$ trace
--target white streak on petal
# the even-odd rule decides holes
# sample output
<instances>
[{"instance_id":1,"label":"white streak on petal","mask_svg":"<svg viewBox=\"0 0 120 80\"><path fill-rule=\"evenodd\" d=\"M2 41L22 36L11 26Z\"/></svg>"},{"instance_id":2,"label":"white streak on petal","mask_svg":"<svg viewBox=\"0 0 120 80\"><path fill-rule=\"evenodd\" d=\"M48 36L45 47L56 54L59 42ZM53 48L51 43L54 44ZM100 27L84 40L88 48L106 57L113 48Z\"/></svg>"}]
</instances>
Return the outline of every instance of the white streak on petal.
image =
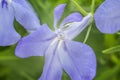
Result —
<instances>
[{"instance_id":1,"label":"white streak on petal","mask_svg":"<svg viewBox=\"0 0 120 80\"><path fill-rule=\"evenodd\" d=\"M58 46L58 51L62 45L63 41L64 40L60 40Z\"/></svg>"},{"instance_id":2,"label":"white streak on petal","mask_svg":"<svg viewBox=\"0 0 120 80\"><path fill-rule=\"evenodd\" d=\"M50 45L51 46L53 46L58 40L57 36L52 42Z\"/></svg>"},{"instance_id":3,"label":"white streak on petal","mask_svg":"<svg viewBox=\"0 0 120 80\"><path fill-rule=\"evenodd\" d=\"M93 17L91 13L89 14L85 17L83 19L81 22L74 22L70 23L69 27L65 29L65 34L67 35L67 39L71 39L69 40L73 39L83 31L91 22Z\"/></svg>"}]
</instances>

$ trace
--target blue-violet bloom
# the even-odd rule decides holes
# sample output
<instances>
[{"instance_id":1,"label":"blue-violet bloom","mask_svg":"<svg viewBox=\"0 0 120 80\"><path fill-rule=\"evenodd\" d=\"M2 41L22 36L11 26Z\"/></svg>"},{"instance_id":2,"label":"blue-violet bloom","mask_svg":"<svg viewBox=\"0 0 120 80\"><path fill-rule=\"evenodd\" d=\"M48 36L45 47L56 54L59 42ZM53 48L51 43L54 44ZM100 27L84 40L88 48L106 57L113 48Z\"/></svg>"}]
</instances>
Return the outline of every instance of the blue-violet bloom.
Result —
<instances>
[{"instance_id":1,"label":"blue-violet bloom","mask_svg":"<svg viewBox=\"0 0 120 80\"><path fill-rule=\"evenodd\" d=\"M120 30L120 0L105 0L96 11L94 16L96 23L97 28L102 32L104 33L108 33L112 34Z\"/></svg>"},{"instance_id":2,"label":"blue-violet bloom","mask_svg":"<svg viewBox=\"0 0 120 80\"><path fill-rule=\"evenodd\" d=\"M39 29L26 37L25 37L18 43L15 54L19 57L22 58L26 58L32 56L45 56L45 63L44 67L43 72L39 80L61 80L61 78L63 70L69 75L72 80L92 80L94 77L96 73L96 59L95 55L93 51L88 45L78 42L72 41L78 34L90 24L92 17L92 15L90 14L83 18L82 17L79 13L75 12L71 14L63 20L59 28L56 27L58 22L59 21L61 17L63 12L66 5L64 4L62 4L55 8L54 15L54 24L55 32L51 31L46 24L42 25Z\"/></svg>"},{"instance_id":3,"label":"blue-violet bloom","mask_svg":"<svg viewBox=\"0 0 120 80\"><path fill-rule=\"evenodd\" d=\"M13 24L14 20L14 16L15 18L27 31L31 31L35 30L40 26L39 22L39 18L38 20L37 16L34 11L30 4L26 1L28 0L0 0L0 46L6 46L14 44L19 40L21 36L18 34L14 28Z\"/></svg>"}]
</instances>

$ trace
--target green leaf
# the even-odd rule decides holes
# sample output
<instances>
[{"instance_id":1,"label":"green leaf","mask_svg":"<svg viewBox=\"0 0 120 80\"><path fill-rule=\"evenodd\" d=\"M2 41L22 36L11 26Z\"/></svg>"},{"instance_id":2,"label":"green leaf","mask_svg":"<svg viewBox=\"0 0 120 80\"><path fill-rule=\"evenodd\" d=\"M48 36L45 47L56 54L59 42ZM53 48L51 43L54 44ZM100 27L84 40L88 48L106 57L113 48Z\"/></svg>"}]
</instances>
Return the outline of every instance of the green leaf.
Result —
<instances>
[{"instance_id":1,"label":"green leaf","mask_svg":"<svg viewBox=\"0 0 120 80\"><path fill-rule=\"evenodd\" d=\"M102 51L103 53L108 54L119 52L120 52L120 45L117 46L113 47L112 47L108 49Z\"/></svg>"}]
</instances>

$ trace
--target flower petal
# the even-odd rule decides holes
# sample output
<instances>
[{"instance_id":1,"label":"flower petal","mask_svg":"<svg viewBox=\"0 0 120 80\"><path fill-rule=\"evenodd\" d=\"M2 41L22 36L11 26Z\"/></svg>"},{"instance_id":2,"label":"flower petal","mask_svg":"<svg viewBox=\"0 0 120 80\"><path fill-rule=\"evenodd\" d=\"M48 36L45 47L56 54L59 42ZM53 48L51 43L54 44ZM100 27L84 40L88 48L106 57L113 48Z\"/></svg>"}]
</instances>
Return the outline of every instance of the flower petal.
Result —
<instances>
[{"instance_id":1,"label":"flower petal","mask_svg":"<svg viewBox=\"0 0 120 80\"><path fill-rule=\"evenodd\" d=\"M62 66L64 69L68 74L71 78L73 80L93 80L94 76L95 78L96 70L96 60L93 50L88 46L84 44L80 43L67 40L66 40L63 45L59 48L58 52L60 60L60 62L62 65Z\"/></svg>"},{"instance_id":2,"label":"flower petal","mask_svg":"<svg viewBox=\"0 0 120 80\"><path fill-rule=\"evenodd\" d=\"M70 26L64 30L65 33L68 39L73 39L83 31L90 23L92 19L92 15L90 14L87 15L87 16L83 18L80 22L74 22L67 24L66 25Z\"/></svg>"},{"instance_id":3,"label":"flower petal","mask_svg":"<svg viewBox=\"0 0 120 80\"><path fill-rule=\"evenodd\" d=\"M104 33L114 33L120 30L120 9L119 11L120 5L120 0L105 0L105 2L103 2L103 4L99 7L95 13L94 18L95 16L96 25L99 30Z\"/></svg>"},{"instance_id":4,"label":"flower petal","mask_svg":"<svg viewBox=\"0 0 120 80\"><path fill-rule=\"evenodd\" d=\"M34 14L31 10L27 9L21 5L17 3L13 2L12 3L12 4L14 8L15 16L17 21L29 31L33 31L40 27L39 20L36 15L37 14Z\"/></svg>"},{"instance_id":5,"label":"flower petal","mask_svg":"<svg viewBox=\"0 0 120 80\"><path fill-rule=\"evenodd\" d=\"M64 12L64 7L65 9L66 4L62 4L58 6L57 6L54 11L54 28L56 29L57 24L61 17L63 12Z\"/></svg>"},{"instance_id":6,"label":"flower petal","mask_svg":"<svg viewBox=\"0 0 120 80\"><path fill-rule=\"evenodd\" d=\"M42 75L39 80L61 80L62 72L62 68L60 62L58 58L58 54L56 52L57 43L54 45L50 46L47 50L45 54L45 60L46 58L45 63Z\"/></svg>"},{"instance_id":7,"label":"flower petal","mask_svg":"<svg viewBox=\"0 0 120 80\"><path fill-rule=\"evenodd\" d=\"M45 52L45 51L48 47L51 42L55 36L55 34L49 29L47 25L44 25L42 26L36 31L32 33L28 36L24 38L18 43L15 54L16 54L16 56L23 58L29 57L32 56L43 56Z\"/></svg>"},{"instance_id":8,"label":"flower petal","mask_svg":"<svg viewBox=\"0 0 120 80\"><path fill-rule=\"evenodd\" d=\"M36 14L33 9L29 2L27 1L29 0L12 0L15 2L23 6L24 8L29 9L30 12L31 10L31 13Z\"/></svg>"},{"instance_id":9,"label":"flower petal","mask_svg":"<svg viewBox=\"0 0 120 80\"><path fill-rule=\"evenodd\" d=\"M28 9L31 9L34 10L30 7L33 7L29 4L28 0L13 0L14 2L19 4Z\"/></svg>"},{"instance_id":10,"label":"flower petal","mask_svg":"<svg viewBox=\"0 0 120 80\"><path fill-rule=\"evenodd\" d=\"M14 12L12 7L8 5L8 8L4 7L2 8L0 3L0 13L1 11L0 16L0 46L6 46L14 44L20 39L20 35L16 32L13 26L14 16Z\"/></svg>"},{"instance_id":11,"label":"flower petal","mask_svg":"<svg viewBox=\"0 0 120 80\"><path fill-rule=\"evenodd\" d=\"M74 13L73 13L66 17L61 24L61 28L64 27L65 24L73 22L80 22L82 19L82 15L80 13L76 12Z\"/></svg>"}]
</instances>

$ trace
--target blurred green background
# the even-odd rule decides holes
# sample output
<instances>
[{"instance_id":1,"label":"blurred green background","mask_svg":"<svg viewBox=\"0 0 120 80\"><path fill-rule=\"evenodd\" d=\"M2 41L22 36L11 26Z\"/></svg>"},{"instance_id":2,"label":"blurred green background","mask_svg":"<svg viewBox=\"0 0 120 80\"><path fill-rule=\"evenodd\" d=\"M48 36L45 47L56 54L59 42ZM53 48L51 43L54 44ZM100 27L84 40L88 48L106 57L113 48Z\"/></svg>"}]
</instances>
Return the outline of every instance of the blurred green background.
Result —
<instances>
[{"instance_id":1,"label":"blurred green background","mask_svg":"<svg viewBox=\"0 0 120 80\"><path fill-rule=\"evenodd\" d=\"M97 59L97 71L96 76L94 80L120 80L120 40L120 34L119 32L115 34L103 34L98 31L96 27L94 21L93 24L91 32L89 37L86 43L87 44L91 46L95 52ZM44 57L32 57L23 59L16 57L14 53L16 45L16 44L11 46L5 47L0 47L0 80L37 80L40 76L42 72L44 61ZM79 10L74 3L73 3L69 0L29 0L29 1L35 10L37 14L40 19L40 23L43 24L43 23L47 23L52 30L53 28L53 11L56 6L60 4L65 3L67 4L67 6L64 13L63 18L67 15L72 12L77 11L79 12ZM75 0L78 4L82 6L86 11L90 12L91 9L90 8L92 0ZM14 24L17 31L18 32L23 36L27 35L28 34L24 28L18 23L15 20L15 24ZM87 31L87 27L75 40L78 41L82 41L82 43L84 39ZM62 75L62 80L70 80L69 76L64 72L63 77ZM105 0L96 0L96 4L95 7L97 10L97 7Z\"/></svg>"}]
</instances>

